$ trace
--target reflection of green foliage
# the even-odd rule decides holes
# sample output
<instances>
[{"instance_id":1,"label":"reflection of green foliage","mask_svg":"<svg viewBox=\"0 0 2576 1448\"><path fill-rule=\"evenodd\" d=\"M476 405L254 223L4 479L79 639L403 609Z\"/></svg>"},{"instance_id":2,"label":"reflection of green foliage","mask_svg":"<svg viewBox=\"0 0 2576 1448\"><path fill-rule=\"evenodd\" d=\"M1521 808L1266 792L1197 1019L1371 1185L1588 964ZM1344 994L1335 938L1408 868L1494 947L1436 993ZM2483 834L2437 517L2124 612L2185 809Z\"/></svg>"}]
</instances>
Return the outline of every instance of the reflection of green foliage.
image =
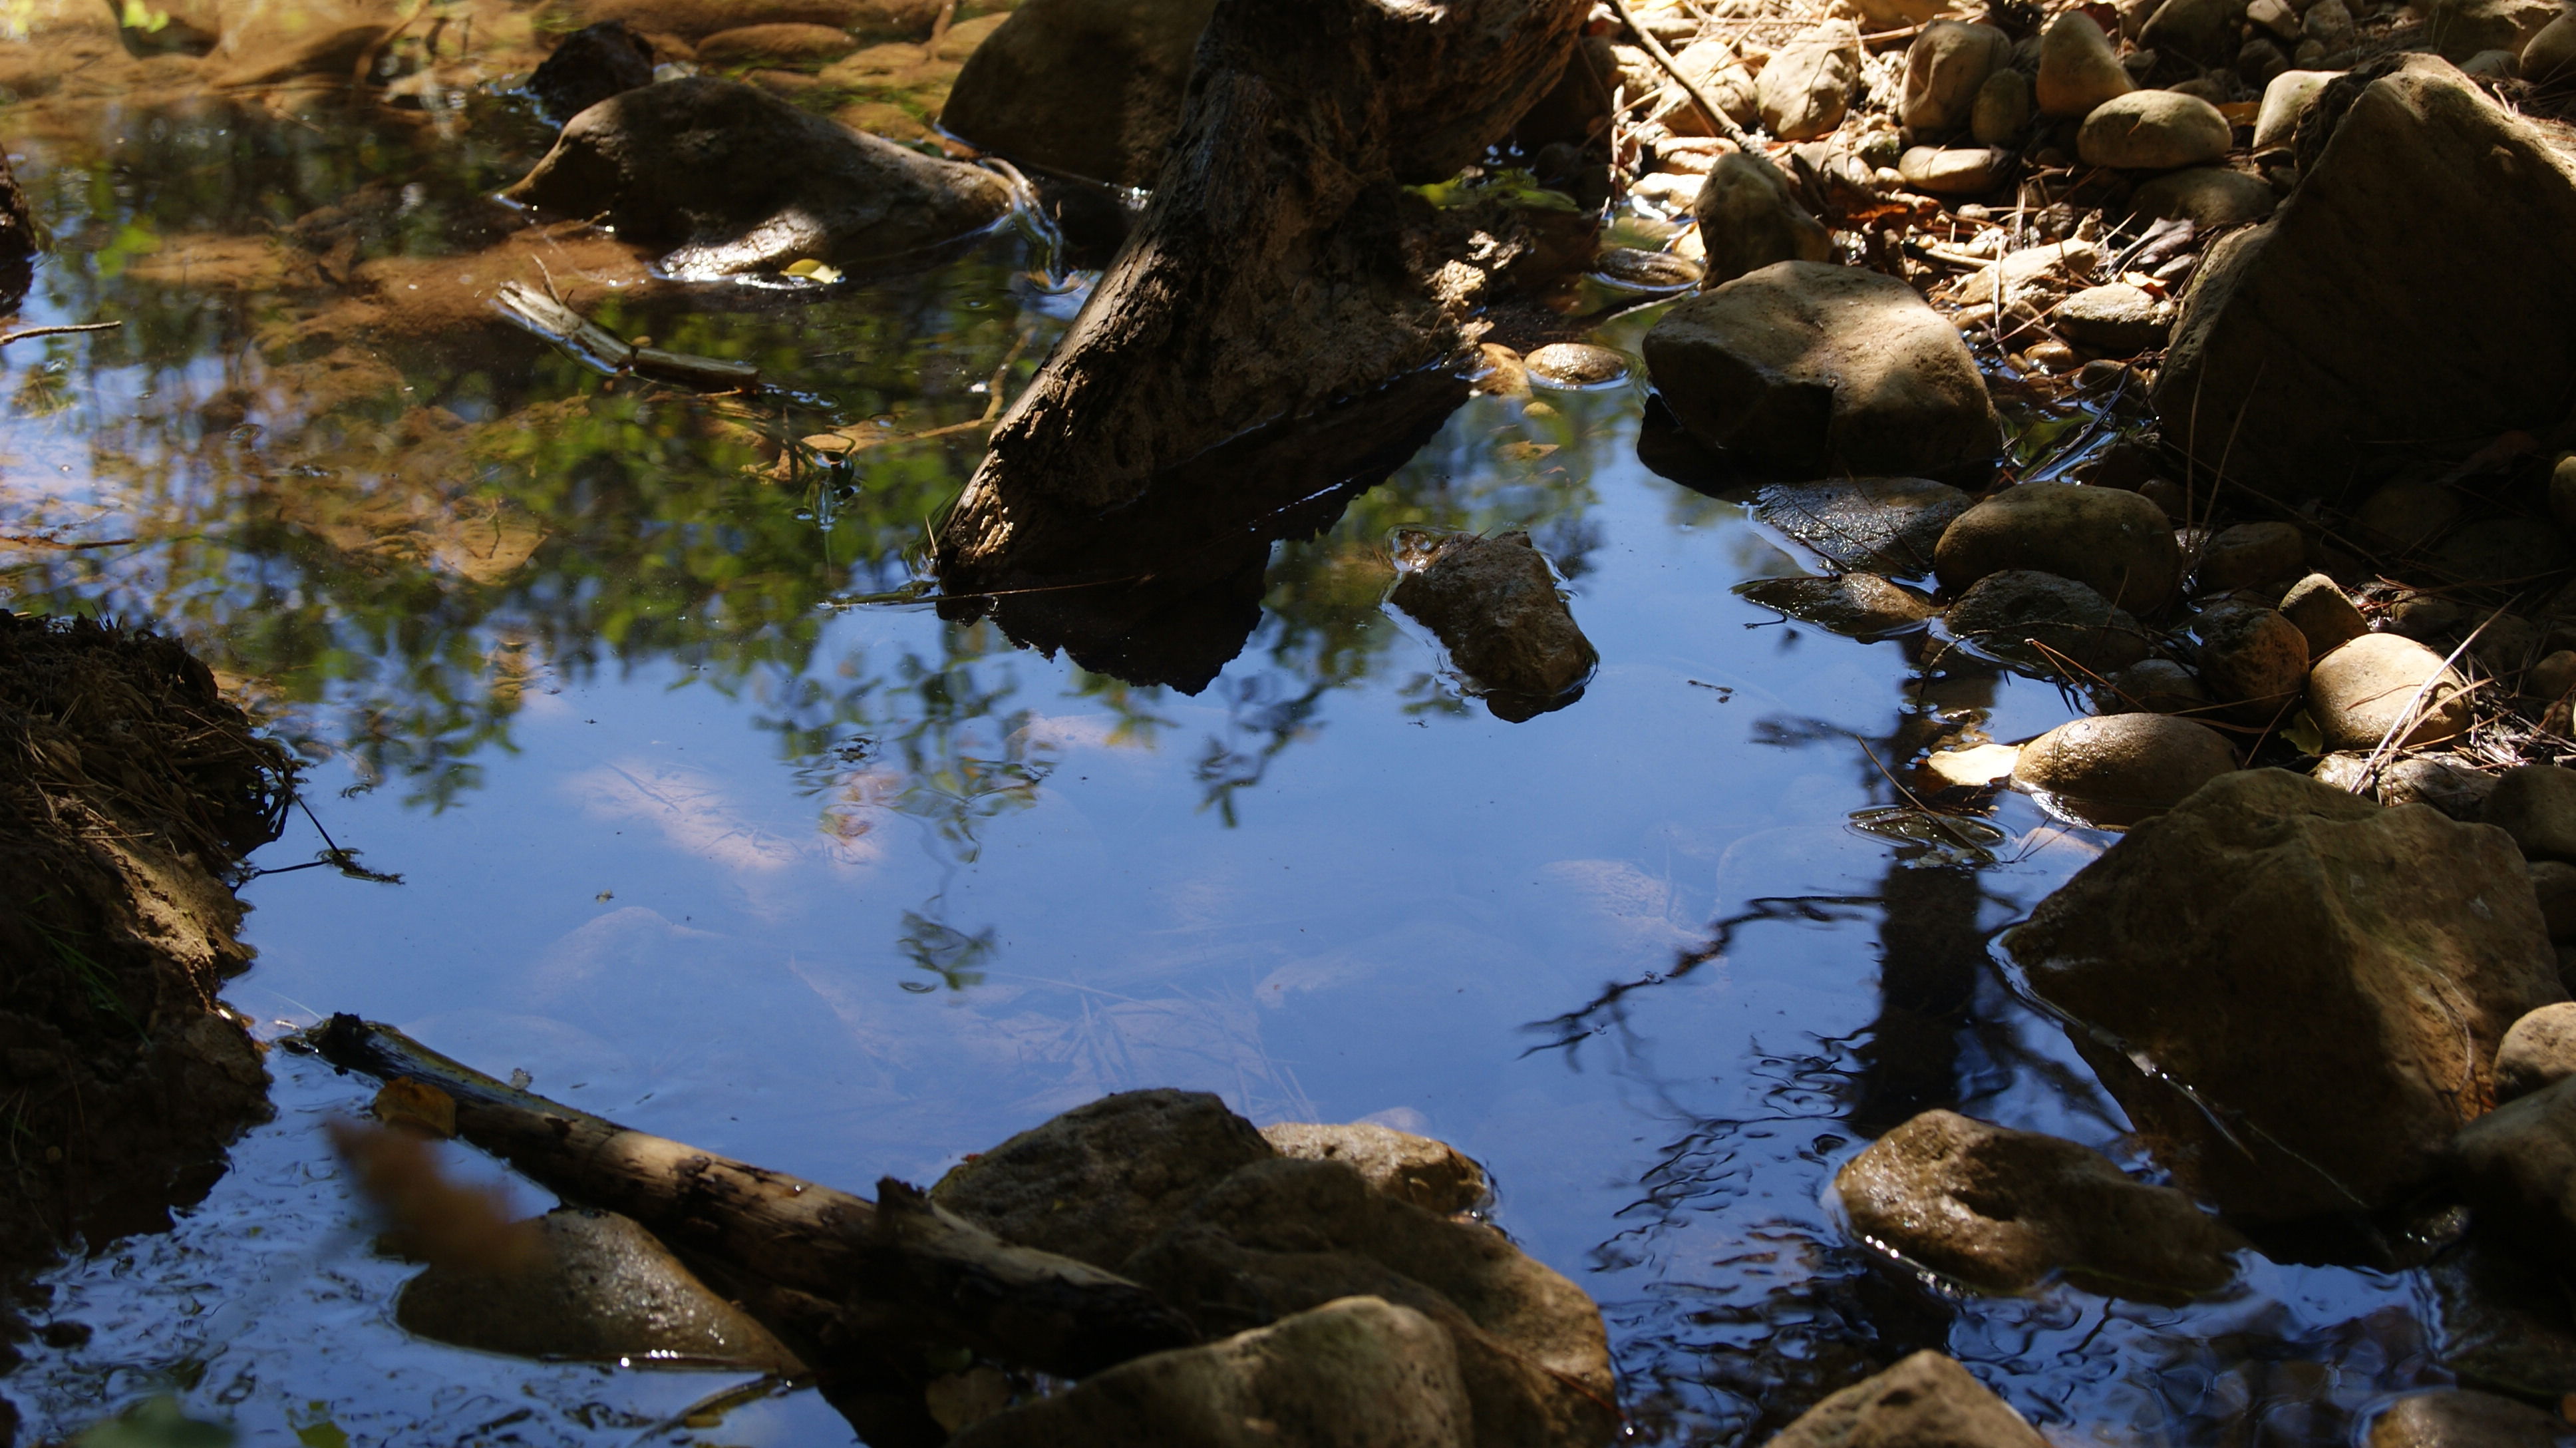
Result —
<instances>
[{"instance_id":1,"label":"reflection of green foliage","mask_svg":"<svg viewBox=\"0 0 2576 1448\"><path fill-rule=\"evenodd\" d=\"M236 1440L234 1432L228 1427L189 1418L174 1397L162 1395L147 1400L117 1417L91 1427L72 1439L72 1448L225 1448Z\"/></svg>"},{"instance_id":2,"label":"reflection of green foliage","mask_svg":"<svg viewBox=\"0 0 2576 1448\"><path fill-rule=\"evenodd\" d=\"M930 993L942 987L958 992L982 983L986 975L982 968L998 950L992 928L969 935L915 912L905 911L902 918L904 934L898 940L898 950L910 963L935 977L936 982L906 979L899 982L903 989L916 993Z\"/></svg>"},{"instance_id":3,"label":"reflection of green foliage","mask_svg":"<svg viewBox=\"0 0 2576 1448\"><path fill-rule=\"evenodd\" d=\"M1579 213L1584 209L1572 196L1543 186L1525 168L1472 169L1451 180L1410 188L1439 208L1452 209L1495 201L1511 209Z\"/></svg>"}]
</instances>

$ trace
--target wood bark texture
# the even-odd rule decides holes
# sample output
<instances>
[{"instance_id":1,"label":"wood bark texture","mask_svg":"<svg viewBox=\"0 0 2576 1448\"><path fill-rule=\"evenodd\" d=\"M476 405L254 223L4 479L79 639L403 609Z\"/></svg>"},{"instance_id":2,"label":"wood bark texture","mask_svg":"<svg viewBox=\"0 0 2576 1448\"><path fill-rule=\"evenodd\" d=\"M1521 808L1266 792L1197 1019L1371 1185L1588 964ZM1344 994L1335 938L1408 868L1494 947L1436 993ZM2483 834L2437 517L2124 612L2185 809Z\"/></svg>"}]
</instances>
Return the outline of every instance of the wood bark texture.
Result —
<instances>
[{"instance_id":1,"label":"wood bark texture","mask_svg":"<svg viewBox=\"0 0 2576 1448\"><path fill-rule=\"evenodd\" d=\"M570 1200L627 1214L685 1254L720 1262L789 1293L831 1304L841 1316L842 1338L876 1344L893 1337L962 1344L997 1358L1065 1376L1081 1376L1139 1355L1196 1341L1194 1329L1155 1294L1115 1274L1063 1257L1013 1245L934 1206L918 1190L890 1178L880 1180L877 1202L621 1126L506 1085L425 1047L389 1027L339 1014L307 1038L334 1065L389 1081L407 1078L440 1088L456 1102L457 1134ZM786 1325L805 1338L817 1335L810 1313Z\"/></svg>"},{"instance_id":2,"label":"wood bark texture","mask_svg":"<svg viewBox=\"0 0 2576 1448\"><path fill-rule=\"evenodd\" d=\"M988 455L939 533L943 585L951 596L1131 576L1132 559L1090 557L1107 513L1148 509L1186 488L1202 521L1244 524L1349 479L1319 471L1344 453L1375 454L1377 446L1326 446L1308 465L1262 469L1256 476L1173 476L1232 439L1365 401L1462 353L1470 314L1491 274L1513 260L1514 244L1445 216L1402 188L1447 179L1478 158L1557 80L1588 8L1574 0L1222 0L1202 37L1175 144L1139 224L1068 335L997 428ZM1420 430L1417 405L1389 435Z\"/></svg>"}]
</instances>

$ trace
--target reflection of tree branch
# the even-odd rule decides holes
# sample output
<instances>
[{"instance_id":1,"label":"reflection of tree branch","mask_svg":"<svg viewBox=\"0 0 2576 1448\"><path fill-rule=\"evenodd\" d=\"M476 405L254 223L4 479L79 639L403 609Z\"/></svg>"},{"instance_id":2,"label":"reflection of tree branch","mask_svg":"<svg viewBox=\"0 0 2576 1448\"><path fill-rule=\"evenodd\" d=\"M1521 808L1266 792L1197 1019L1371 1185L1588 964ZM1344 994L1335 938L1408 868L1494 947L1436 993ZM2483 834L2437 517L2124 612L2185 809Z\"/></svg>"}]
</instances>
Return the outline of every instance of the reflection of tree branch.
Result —
<instances>
[{"instance_id":1,"label":"reflection of tree branch","mask_svg":"<svg viewBox=\"0 0 2576 1448\"><path fill-rule=\"evenodd\" d=\"M1673 969L1610 985L1584 1006L1547 1020L1526 1024L1523 1031L1553 1033L1556 1038L1526 1049L1523 1058L1546 1050L1565 1049L1570 1063L1580 1042L1626 1022L1624 1000L1632 992L1682 979L1709 962L1725 957L1740 926L1763 922L1837 923L1858 918L1853 912L1882 903L1879 895L1835 896L1761 897L1750 900L1746 912L1714 922L1712 937L1706 944L1677 952ZM1593 1025L1595 1016L1607 1016L1607 1021Z\"/></svg>"}]
</instances>

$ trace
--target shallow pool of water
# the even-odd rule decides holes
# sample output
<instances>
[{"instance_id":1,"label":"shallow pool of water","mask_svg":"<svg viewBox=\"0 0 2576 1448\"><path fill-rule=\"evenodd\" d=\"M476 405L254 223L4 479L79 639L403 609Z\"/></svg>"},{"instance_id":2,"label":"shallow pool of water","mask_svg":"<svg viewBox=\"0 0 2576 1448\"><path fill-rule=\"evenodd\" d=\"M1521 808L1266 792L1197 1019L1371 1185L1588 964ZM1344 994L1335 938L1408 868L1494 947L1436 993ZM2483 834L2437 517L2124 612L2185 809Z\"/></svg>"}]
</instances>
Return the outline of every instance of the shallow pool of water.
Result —
<instances>
[{"instance_id":1,"label":"shallow pool of water","mask_svg":"<svg viewBox=\"0 0 2576 1448\"><path fill-rule=\"evenodd\" d=\"M479 95L439 125L220 104L22 103L18 167L57 241L22 323L122 319L121 332L20 343L0 356L0 568L16 608L146 620L189 641L308 758L307 806L246 889L260 962L229 994L270 1035L348 1010L618 1121L842 1186L934 1177L958 1158L1103 1092L1156 1085L1212 1090L1254 1121L1368 1119L1445 1138L1489 1166L1497 1224L1604 1304L1639 1442L1756 1442L1823 1394L1920 1346L1946 1347L2061 1441L2326 1443L2387 1392L2437 1381L2415 1277L2253 1262L2229 1294L2179 1309L2056 1287L2022 1298L1963 1298L1848 1240L1823 1199L1830 1174L1873 1135L1934 1105L2071 1137L2148 1167L2061 1033L2007 988L1986 942L2108 842L2008 799L1991 842L1906 818L1890 771L1955 729L2023 739L2078 711L2062 694L1919 638L1864 645L1781 620L1731 590L1808 564L1738 506L1659 478L1636 460L1639 390L1479 399L1321 537L1277 546L1252 636L1203 692L1126 685L909 602L930 520L972 471L980 433L874 445L838 461L796 441L835 428L910 434L982 417L993 388L1016 389L1076 308L1012 232L936 270L828 292L621 293L566 246L572 294L627 334L764 366L759 397L711 399L605 379L482 310L518 254L485 251L505 217L480 198L515 176L547 134L515 101ZM59 1267L37 1316L91 1327L0 1382L43 1436L164 1390L268 1443L817 1444L849 1434L812 1393L735 1389L739 1376L520 1363L411 1340L390 1319L398 1282L318 1130L367 1087L277 1053L277 1112L180 1228ZM1574 706L1515 725L1464 696L1426 633L1384 604L1396 531L1528 527L1563 573L1602 668ZM325 835L394 884L312 867ZM1644 315L1600 334L1633 350Z\"/></svg>"}]
</instances>

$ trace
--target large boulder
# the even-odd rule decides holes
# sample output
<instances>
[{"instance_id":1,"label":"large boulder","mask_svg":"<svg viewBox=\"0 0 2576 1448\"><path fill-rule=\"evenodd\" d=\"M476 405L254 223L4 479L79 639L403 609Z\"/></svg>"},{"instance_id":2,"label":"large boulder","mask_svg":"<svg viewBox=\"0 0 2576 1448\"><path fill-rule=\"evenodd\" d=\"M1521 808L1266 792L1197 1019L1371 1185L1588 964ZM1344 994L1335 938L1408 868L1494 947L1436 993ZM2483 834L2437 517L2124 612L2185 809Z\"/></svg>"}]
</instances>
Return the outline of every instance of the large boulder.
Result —
<instances>
[{"instance_id":1,"label":"large boulder","mask_svg":"<svg viewBox=\"0 0 2576 1448\"><path fill-rule=\"evenodd\" d=\"M968 57L951 90L940 118L946 130L1025 164L1129 187L1152 186L1171 145L1198 38L1214 8L1214 0L1026 0Z\"/></svg>"},{"instance_id":2,"label":"large boulder","mask_svg":"<svg viewBox=\"0 0 2576 1448\"><path fill-rule=\"evenodd\" d=\"M2541 915L2510 839L2492 827L2458 824L2425 807L2385 808L2302 776L2268 768L2222 775L2168 813L2145 822L2052 895L2006 941L2036 993L2075 1023L2069 1037L2188 1190L2253 1219L2279 1219L2380 1205L2432 1174L2453 1134L2490 1100L2494 1051L2508 1027L2530 1010L2564 997Z\"/></svg>"},{"instance_id":3,"label":"large boulder","mask_svg":"<svg viewBox=\"0 0 2576 1448\"><path fill-rule=\"evenodd\" d=\"M1064 1393L1043 1397L975 1423L949 1440L951 1448L1119 1448L1148 1443L1188 1444L1195 1448L1470 1448L1479 1442L1454 1347L1445 1332L1422 1314L1369 1295L1336 1300L1215 1343L1149 1355L1099 1373Z\"/></svg>"},{"instance_id":4,"label":"large boulder","mask_svg":"<svg viewBox=\"0 0 2576 1448\"><path fill-rule=\"evenodd\" d=\"M2012 1408L1975 1380L1956 1360L1929 1350L1918 1352L1882 1372L1825 1398L1769 1442L1768 1448L2044 1448L2046 1441Z\"/></svg>"},{"instance_id":5,"label":"large boulder","mask_svg":"<svg viewBox=\"0 0 2576 1448\"><path fill-rule=\"evenodd\" d=\"M1858 1234L1961 1283L1984 1291L2020 1292L2061 1271L2118 1295L2188 1296L2221 1288L2235 1275L2231 1254L2246 1243L2175 1190L2133 1182L2102 1154L2061 1138L1986 1124L1942 1109L1916 1116L1875 1143L1835 1175L1834 1192Z\"/></svg>"},{"instance_id":6,"label":"large boulder","mask_svg":"<svg viewBox=\"0 0 2576 1448\"><path fill-rule=\"evenodd\" d=\"M2183 556L2163 511L2143 495L2114 488L2058 483L2028 483L2003 490L1962 514L1944 533L1936 551L1936 571L1944 589L1960 591L1995 571L2030 568L2083 582L2119 606L2143 612L2159 609L2173 598L2183 573Z\"/></svg>"},{"instance_id":7,"label":"large boulder","mask_svg":"<svg viewBox=\"0 0 2576 1448\"><path fill-rule=\"evenodd\" d=\"M2017 785L2044 796L2062 814L2102 827L2126 828L2175 806L2209 781L2238 767L2233 750L2222 736L2206 726L2165 713L2133 712L2079 718L2046 733L2020 748L2012 774Z\"/></svg>"},{"instance_id":8,"label":"large boulder","mask_svg":"<svg viewBox=\"0 0 2576 1448\"><path fill-rule=\"evenodd\" d=\"M504 195L560 215L603 218L627 241L671 251L662 264L679 277L744 274L811 259L846 267L881 265L968 237L998 222L1011 209L1011 191L999 178L978 168L941 160L808 114L760 89L720 79L690 77L625 91L576 115L532 171Z\"/></svg>"},{"instance_id":9,"label":"large boulder","mask_svg":"<svg viewBox=\"0 0 2576 1448\"><path fill-rule=\"evenodd\" d=\"M1651 376L1668 406L1691 434L1753 471L1811 477L1835 473L1965 477L1985 472L2000 447L2000 422L1973 358L1955 328L1903 282L1858 269L1792 260L1763 268L1677 305L1654 325L1643 345Z\"/></svg>"},{"instance_id":10,"label":"large boulder","mask_svg":"<svg viewBox=\"0 0 2576 1448\"><path fill-rule=\"evenodd\" d=\"M2328 494L2391 458L2390 438L2481 438L2559 423L2576 388L2576 288L2563 282L2576 272L2576 162L2547 131L2502 109L2443 60L2414 56L2361 90L2272 222L2223 240L2204 261L2153 391L2165 438L2186 447L2201 463L2286 500Z\"/></svg>"}]
</instances>

